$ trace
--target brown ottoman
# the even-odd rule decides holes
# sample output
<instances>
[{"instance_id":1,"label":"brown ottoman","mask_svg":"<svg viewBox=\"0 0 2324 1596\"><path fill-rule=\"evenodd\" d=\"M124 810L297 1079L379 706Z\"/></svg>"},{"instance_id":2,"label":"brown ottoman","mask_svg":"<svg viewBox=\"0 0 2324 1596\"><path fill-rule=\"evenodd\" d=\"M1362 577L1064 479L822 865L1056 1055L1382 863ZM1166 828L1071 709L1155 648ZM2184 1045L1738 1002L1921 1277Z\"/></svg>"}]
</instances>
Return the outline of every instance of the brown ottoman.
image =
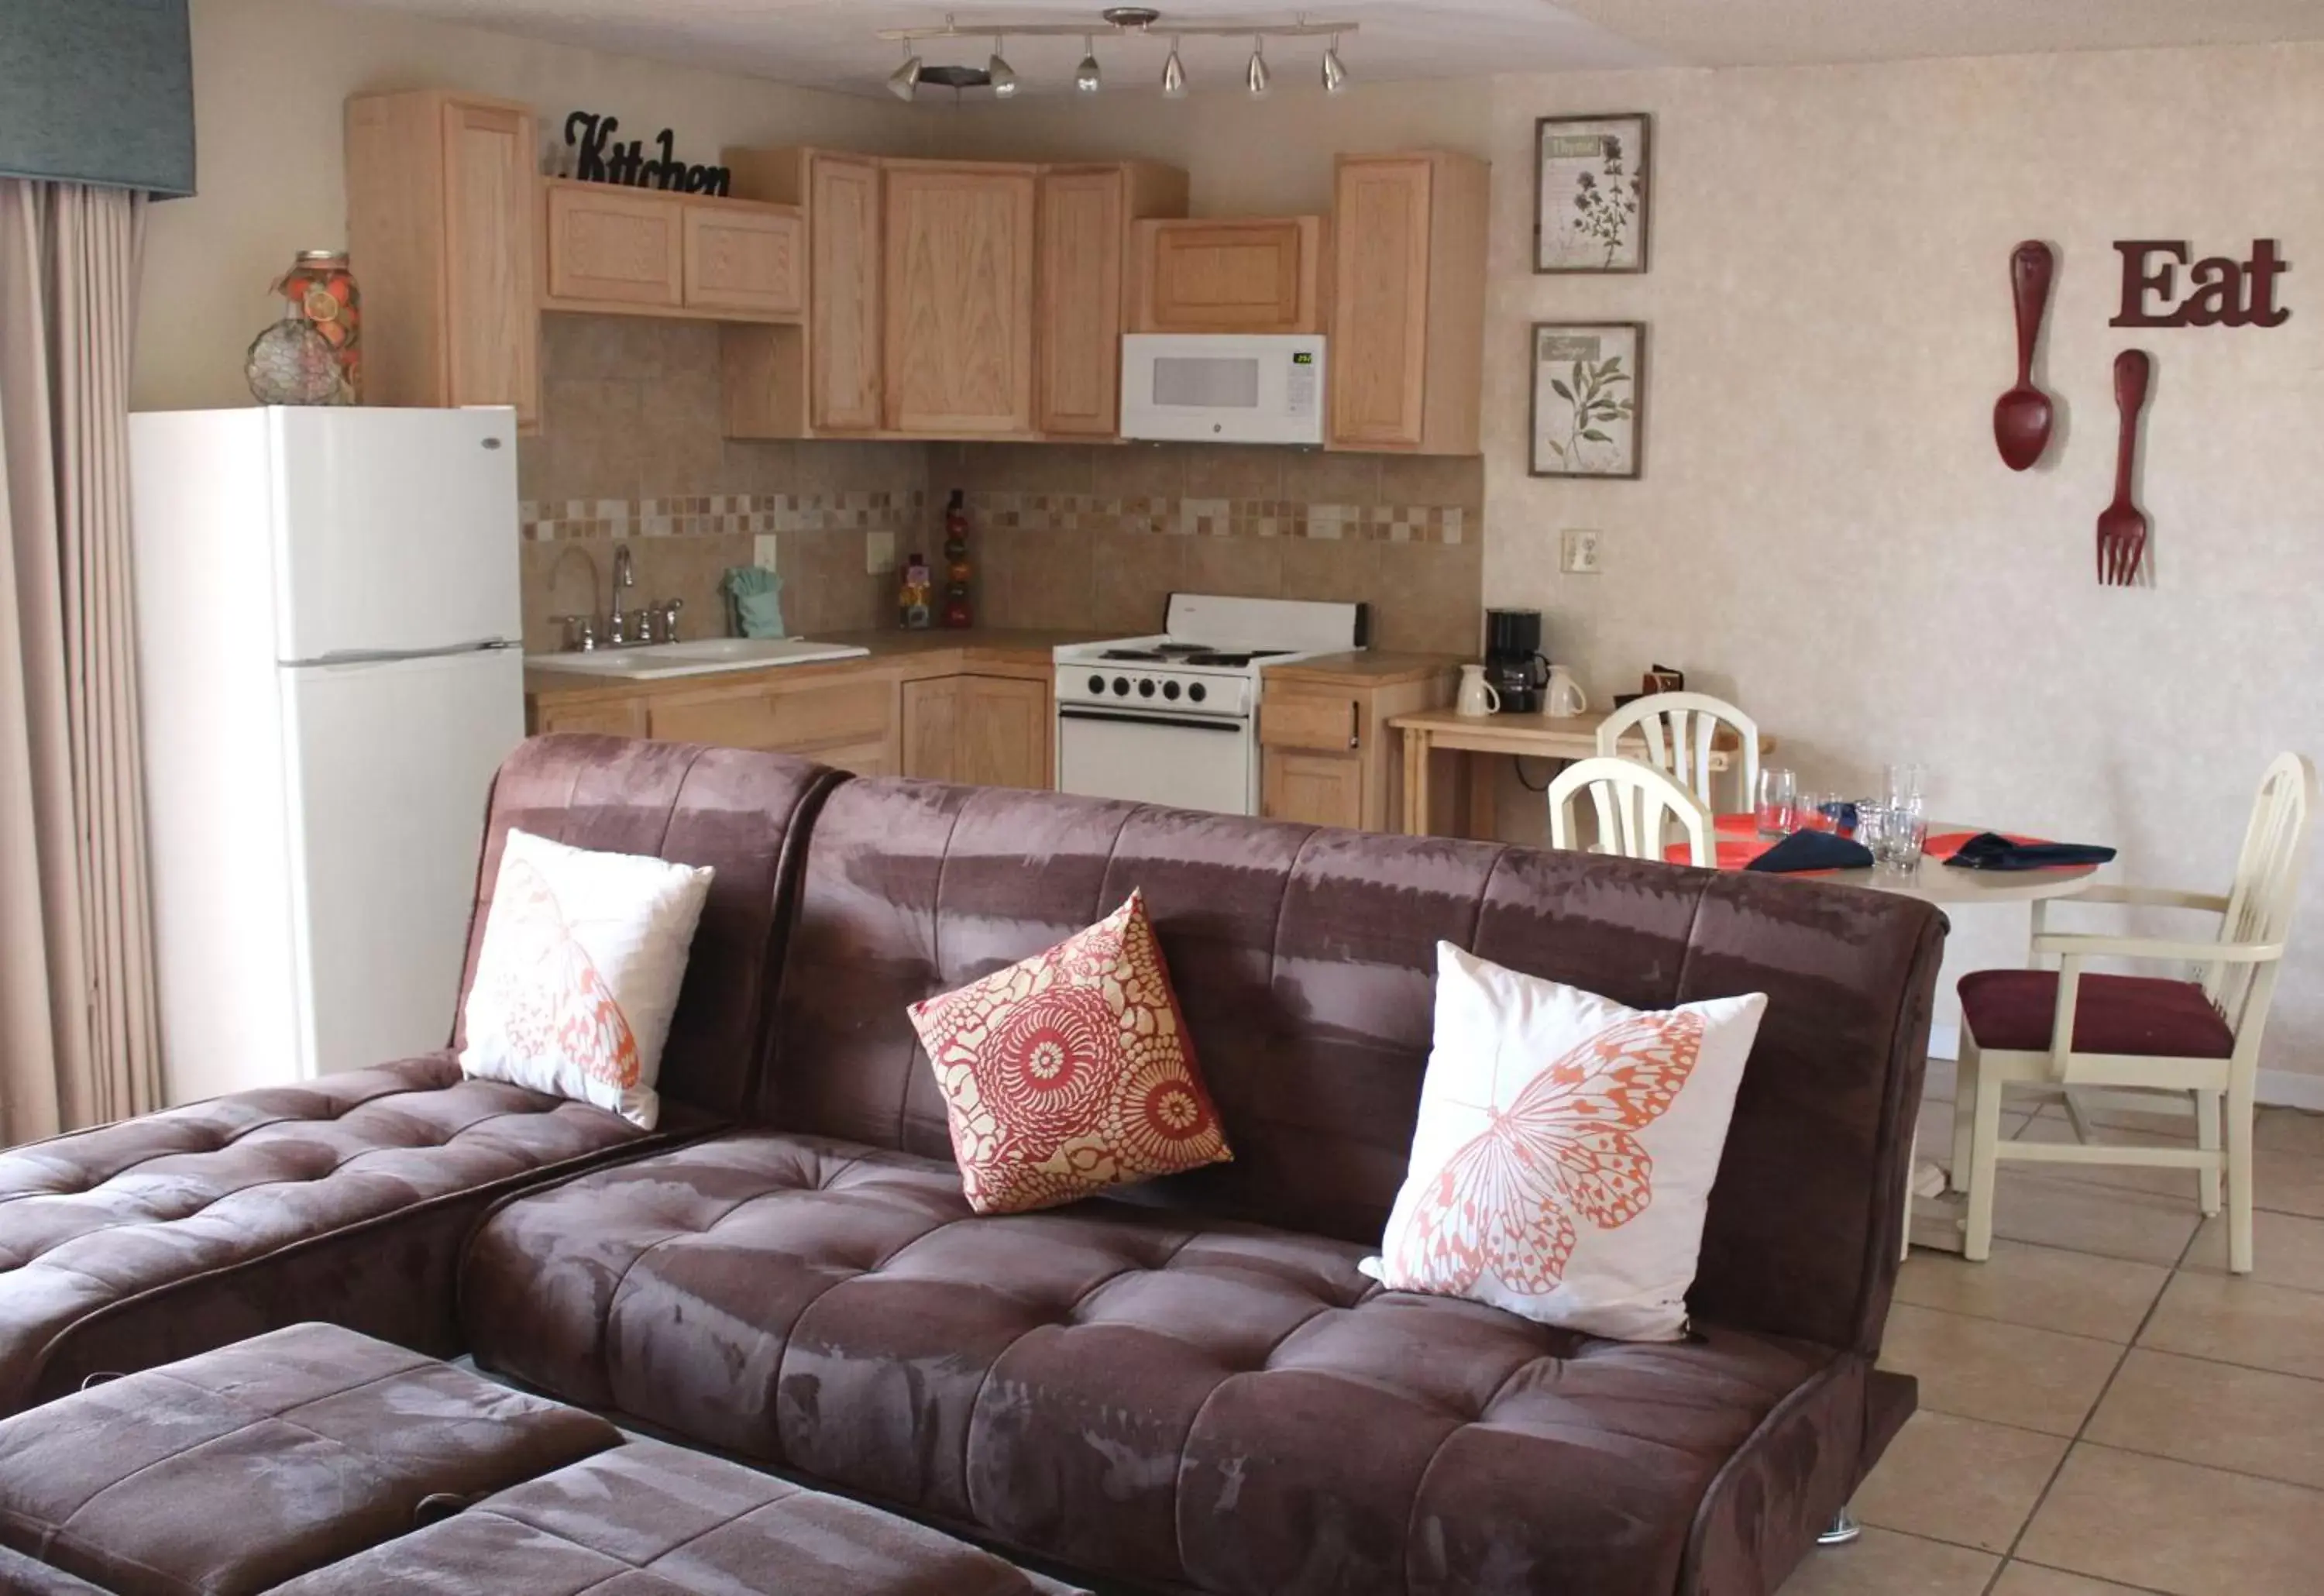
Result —
<instances>
[{"instance_id":1,"label":"brown ottoman","mask_svg":"<svg viewBox=\"0 0 2324 1596\"><path fill-rule=\"evenodd\" d=\"M733 1463L653 1442L631 1442L605 1421L331 1325L300 1325L97 1387L0 1423L0 1592L99 1591L121 1596L254 1596L264 1591L493 1591L497 1596L656 1596L779 1590L790 1596L1026 1596L1065 1591L944 1535L850 1502L799 1490Z\"/></svg>"}]
</instances>

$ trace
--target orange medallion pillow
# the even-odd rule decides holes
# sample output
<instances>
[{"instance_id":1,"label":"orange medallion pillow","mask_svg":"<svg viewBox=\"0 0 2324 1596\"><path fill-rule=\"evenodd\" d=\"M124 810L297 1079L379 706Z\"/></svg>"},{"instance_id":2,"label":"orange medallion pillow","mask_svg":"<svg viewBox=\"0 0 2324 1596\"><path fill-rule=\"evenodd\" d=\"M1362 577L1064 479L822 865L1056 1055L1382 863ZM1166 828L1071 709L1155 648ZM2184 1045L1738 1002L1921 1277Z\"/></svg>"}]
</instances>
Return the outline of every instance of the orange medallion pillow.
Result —
<instances>
[{"instance_id":1,"label":"orange medallion pillow","mask_svg":"<svg viewBox=\"0 0 2324 1596\"><path fill-rule=\"evenodd\" d=\"M979 1213L1016 1213L1059 1205L1101 1191L1231 1158L1213 1105L1204 1087L1140 892L1110 917L1043 953L908 1009L946 1101L951 1137L967 1199Z\"/></svg>"}]
</instances>

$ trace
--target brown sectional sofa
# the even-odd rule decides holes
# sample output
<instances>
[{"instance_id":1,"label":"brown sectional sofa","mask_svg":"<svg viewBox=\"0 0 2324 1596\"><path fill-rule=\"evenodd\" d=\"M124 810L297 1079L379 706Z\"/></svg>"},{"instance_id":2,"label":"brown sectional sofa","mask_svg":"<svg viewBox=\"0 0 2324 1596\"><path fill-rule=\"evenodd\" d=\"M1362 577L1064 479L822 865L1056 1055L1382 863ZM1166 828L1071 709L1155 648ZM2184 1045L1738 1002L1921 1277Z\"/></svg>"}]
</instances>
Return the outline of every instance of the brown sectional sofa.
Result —
<instances>
[{"instance_id":1,"label":"brown sectional sofa","mask_svg":"<svg viewBox=\"0 0 2324 1596\"><path fill-rule=\"evenodd\" d=\"M327 1317L436 1353L464 1344L482 1366L633 1425L869 1499L1118 1587L1219 1592L1772 1592L1843 1503L1912 1407L1911 1381L1873 1370L1890 1292L1942 918L1922 905L1836 888L1473 844L1371 836L1038 795L849 779L776 756L554 737L521 750L499 782L485 882L506 828L718 867L663 1075L667 1130L540 1152L456 1195L447 1176L409 1217L348 1200L352 1233L319 1205L258 1241L260 1207L235 1215L223 1259L180 1285L121 1267L95 1235L66 1266L115 1280L77 1310L24 1315L20 1277L41 1263L46 1169L102 1171L88 1200L131 1217L115 1241L132 1252L208 1216L137 1217L148 1172L128 1152L186 1132L167 1114L92 1135L132 1139L96 1158L73 1137L0 1159L0 1409L60 1388L77 1370L159 1362L205 1334ZM1756 989L1771 994L1712 1201L1689 1341L1666 1347L1597 1342L1463 1302L1383 1292L1357 1272L1401 1180L1427 1048L1435 940L1646 1007ZM1144 889L1236 1161L1044 1215L972 1218L951 1166L942 1106L903 1006L1050 945ZM412 1124L480 1084L442 1085L445 1061L403 1067ZM379 1147L329 1164L327 1191L394 1155ZM245 1099L180 1112L229 1137ZM236 1311L180 1325L161 1307L229 1298ZM161 1170L165 1180L199 1179L239 1144ZM525 1121L546 1123L595 1112L532 1100ZM294 1268L306 1250L336 1259L318 1283Z\"/></svg>"}]
</instances>

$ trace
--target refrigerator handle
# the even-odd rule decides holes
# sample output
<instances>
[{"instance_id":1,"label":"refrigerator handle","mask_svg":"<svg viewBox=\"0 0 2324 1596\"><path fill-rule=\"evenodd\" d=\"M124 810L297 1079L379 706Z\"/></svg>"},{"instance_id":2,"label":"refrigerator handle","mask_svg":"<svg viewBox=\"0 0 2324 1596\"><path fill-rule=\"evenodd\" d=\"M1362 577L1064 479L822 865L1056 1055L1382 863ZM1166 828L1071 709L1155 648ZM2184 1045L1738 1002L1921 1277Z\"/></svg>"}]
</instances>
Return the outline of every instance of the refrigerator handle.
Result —
<instances>
[{"instance_id":1,"label":"refrigerator handle","mask_svg":"<svg viewBox=\"0 0 2324 1596\"><path fill-rule=\"evenodd\" d=\"M512 640L496 637L475 640L435 649L401 650L335 650L317 658L281 661L285 667L334 666L374 664L451 657L512 649L521 646Z\"/></svg>"}]
</instances>

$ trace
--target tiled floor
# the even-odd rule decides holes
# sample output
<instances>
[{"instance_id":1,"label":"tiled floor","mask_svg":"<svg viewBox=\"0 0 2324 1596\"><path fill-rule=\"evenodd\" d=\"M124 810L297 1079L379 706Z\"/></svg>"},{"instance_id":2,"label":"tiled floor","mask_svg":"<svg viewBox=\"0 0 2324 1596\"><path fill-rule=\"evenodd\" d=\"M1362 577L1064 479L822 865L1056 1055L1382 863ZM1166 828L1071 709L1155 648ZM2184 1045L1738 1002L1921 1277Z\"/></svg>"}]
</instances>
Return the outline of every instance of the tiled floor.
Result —
<instances>
[{"instance_id":1,"label":"tiled floor","mask_svg":"<svg viewBox=\"0 0 2324 1596\"><path fill-rule=\"evenodd\" d=\"M1883 1361L1919 1377L1922 1406L1855 1502L1866 1532L1854 1545L1813 1553L1781 1596L2307 1596L2324 1591L2324 1116L2264 1110L2259 1130L2255 1274L2242 1279L2226 1275L2224 1221L2202 1221L2189 1172L2021 1166L2004 1171L1993 1259L1983 1266L1918 1250L1903 1268ZM2190 1118L2099 1112L2108 1138L2188 1140ZM2057 1107L2009 1119L2009 1133L2031 1139L2071 1134ZM1923 1149L1949 1147L1950 1105L1932 1101L1923 1117Z\"/></svg>"}]
</instances>

